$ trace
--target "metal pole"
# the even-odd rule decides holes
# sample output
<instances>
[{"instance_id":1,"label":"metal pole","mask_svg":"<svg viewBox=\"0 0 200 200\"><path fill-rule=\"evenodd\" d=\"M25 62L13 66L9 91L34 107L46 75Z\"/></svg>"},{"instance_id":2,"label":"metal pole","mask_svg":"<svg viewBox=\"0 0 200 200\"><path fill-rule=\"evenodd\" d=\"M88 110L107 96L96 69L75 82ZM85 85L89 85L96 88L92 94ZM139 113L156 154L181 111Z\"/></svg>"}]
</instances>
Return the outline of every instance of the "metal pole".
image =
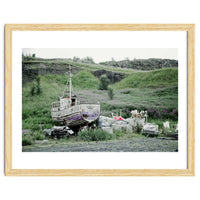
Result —
<instances>
[{"instance_id":1,"label":"metal pole","mask_svg":"<svg viewBox=\"0 0 200 200\"><path fill-rule=\"evenodd\" d=\"M71 91L72 93L71 89L72 85L71 87L71 66L69 64L69 91L70 95L69 93L70 97L70 105L71 103L71 98L72 96Z\"/></svg>"}]
</instances>

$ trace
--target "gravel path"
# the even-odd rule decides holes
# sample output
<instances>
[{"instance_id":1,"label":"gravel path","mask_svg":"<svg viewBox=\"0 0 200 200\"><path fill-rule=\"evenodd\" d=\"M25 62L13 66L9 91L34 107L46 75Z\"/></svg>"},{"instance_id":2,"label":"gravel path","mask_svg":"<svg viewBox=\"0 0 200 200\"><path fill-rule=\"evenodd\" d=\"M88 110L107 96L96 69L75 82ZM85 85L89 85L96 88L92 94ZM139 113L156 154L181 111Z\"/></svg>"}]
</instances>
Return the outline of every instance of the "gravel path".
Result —
<instances>
[{"instance_id":1,"label":"gravel path","mask_svg":"<svg viewBox=\"0 0 200 200\"><path fill-rule=\"evenodd\" d=\"M55 144L49 143L41 144L37 144L30 146L24 146L22 150L24 152L177 152L178 150L178 140L161 138L146 138L140 137L142 138L131 138L124 140L117 140L98 142L87 142L61 143Z\"/></svg>"}]
</instances>

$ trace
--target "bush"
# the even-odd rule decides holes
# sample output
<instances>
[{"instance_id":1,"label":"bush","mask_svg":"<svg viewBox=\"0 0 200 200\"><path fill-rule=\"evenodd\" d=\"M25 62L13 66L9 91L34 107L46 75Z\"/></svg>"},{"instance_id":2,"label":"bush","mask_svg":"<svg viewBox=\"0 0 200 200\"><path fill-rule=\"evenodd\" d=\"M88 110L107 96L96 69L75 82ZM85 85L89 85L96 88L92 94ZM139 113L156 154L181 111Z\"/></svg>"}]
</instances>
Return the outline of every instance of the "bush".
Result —
<instances>
[{"instance_id":1,"label":"bush","mask_svg":"<svg viewBox=\"0 0 200 200\"><path fill-rule=\"evenodd\" d=\"M35 84L33 83L31 87L30 93L32 97L33 96L35 95Z\"/></svg>"},{"instance_id":2,"label":"bush","mask_svg":"<svg viewBox=\"0 0 200 200\"><path fill-rule=\"evenodd\" d=\"M113 89L112 88L108 88L108 95L110 100L113 100L114 94Z\"/></svg>"},{"instance_id":3,"label":"bush","mask_svg":"<svg viewBox=\"0 0 200 200\"><path fill-rule=\"evenodd\" d=\"M41 94L41 88L40 81L40 77L38 75L36 79L37 83L36 88L36 93L37 95Z\"/></svg>"},{"instance_id":4,"label":"bush","mask_svg":"<svg viewBox=\"0 0 200 200\"><path fill-rule=\"evenodd\" d=\"M122 131L116 131L115 129L114 134L116 139L119 139L121 137L125 135L126 134Z\"/></svg>"},{"instance_id":5,"label":"bush","mask_svg":"<svg viewBox=\"0 0 200 200\"><path fill-rule=\"evenodd\" d=\"M107 90L108 88L109 83L110 81L109 80L105 74L103 74L102 76L101 74L100 80L99 89L102 90Z\"/></svg>"},{"instance_id":6,"label":"bush","mask_svg":"<svg viewBox=\"0 0 200 200\"><path fill-rule=\"evenodd\" d=\"M32 143L32 137L29 135L23 135L22 138L22 146L31 145Z\"/></svg>"},{"instance_id":7,"label":"bush","mask_svg":"<svg viewBox=\"0 0 200 200\"><path fill-rule=\"evenodd\" d=\"M149 118L156 119L170 119L174 121L178 121L178 109L169 108L167 109L155 109L154 108L146 110L148 111L148 114Z\"/></svg>"},{"instance_id":8,"label":"bush","mask_svg":"<svg viewBox=\"0 0 200 200\"><path fill-rule=\"evenodd\" d=\"M45 135L44 134L40 132L36 132L33 137L34 140L44 140L45 139Z\"/></svg>"},{"instance_id":9,"label":"bush","mask_svg":"<svg viewBox=\"0 0 200 200\"><path fill-rule=\"evenodd\" d=\"M38 95L40 95L42 91L40 83L40 78L38 75L36 78L36 86L35 83L32 84L30 92L31 96Z\"/></svg>"},{"instance_id":10,"label":"bush","mask_svg":"<svg viewBox=\"0 0 200 200\"><path fill-rule=\"evenodd\" d=\"M112 139L112 135L101 129L95 129L93 130L86 130L82 131L79 133L79 137L84 141L101 141L108 140Z\"/></svg>"}]
</instances>

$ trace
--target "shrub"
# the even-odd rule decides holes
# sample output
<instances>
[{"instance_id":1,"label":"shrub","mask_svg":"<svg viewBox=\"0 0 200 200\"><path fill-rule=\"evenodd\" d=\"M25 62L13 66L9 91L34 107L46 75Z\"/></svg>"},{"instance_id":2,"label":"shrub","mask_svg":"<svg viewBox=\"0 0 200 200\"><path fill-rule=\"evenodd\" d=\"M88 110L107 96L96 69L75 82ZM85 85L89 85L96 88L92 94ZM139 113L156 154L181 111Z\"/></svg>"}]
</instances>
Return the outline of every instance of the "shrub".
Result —
<instances>
[{"instance_id":1,"label":"shrub","mask_svg":"<svg viewBox=\"0 0 200 200\"><path fill-rule=\"evenodd\" d=\"M112 135L101 129L97 129L94 131L95 141L101 141L108 140L112 139Z\"/></svg>"},{"instance_id":2,"label":"shrub","mask_svg":"<svg viewBox=\"0 0 200 200\"><path fill-rule=\"evenodd\" d=\"M36 132L33 137L34 140L44 140L45 138L44 134L40 132Z\"/></svg>"},{"instance_id":3,"label":"shrub","mask_svg":"<svg viewBox=\"0 0 200 200\"><path fill-rule=\"evenodd\" d=\"M109 82L110 82L106 75L104 73L103 76L102 74L100 78L99 89L102 90L107 90L108 88Z\"/></svg>"},{"instance_id":4,"label":"shrub","mask_svg":"<svg viewBox=\"0 0 200 200\"><path fill-rule=\"evenodd\" d=\"M122 131L116 131L115 129L114 134L115 138L117 139L125 135L126 134Z\"/></svg>"},{"instance_id":5,"label":"shrub","mask_svg":"<svg viewBox=\"0 0 200 200\"><path fill-rule=\"evenodd\" d=\"M79 133L79 137L84 141L101 141L108 140L112 139L112 135L101 129L95 129L93 130L86 130L82 131Z\"/></svg>"},{"instance_id":6,"label":"shrub","mask_svg":"<svg viewBox=\"0 0 200 200\"><path fill-rule=\"evenodd\" d=\"M88 130L84 130L84 131L79 132L79 134L78 134L81 139L81 140L86 141L92 141L93 137L93 132Z\"/></svg>"},{"instance_id":7,"label":"shrub","mask_svg":"<svg viewBox=\"0 0 200 200\"><path fill-rule=\"evenodd\" d=\"M37 76L36 80L37 82L36 89L36 93L38 96L41 92L40 78L39 76L38 76Z\"/></svg>"},{"instance_id":8,"label":"shrub","mask_svg":"<svg viewBox=\"0 0 200 200\"><path fill-rule=\"evenodd\" d=\"M32 97L33 96L35 95L35 84L33 83L31 87L30 93Z\"/></svg>"},{"instance_id":9,"label":"shrub","mask_svg":"<svg viewBox=\"0 0 200 200\"><path fill-rule=\"evenodd\" d=\"M157 109L154 108L146 110L148 111L148 114L149 118L156 119L170 119L176 121L178 120L178 111L179 110L170 108L166 109Z\"/></svg>"},{"instance_id":10,"label":"shrub","mask_svg":"<svg viewBox=\"0 0 200 200\"><path fill-rule=\"evenodd\" d=\"M121 112L121 116L124 118L129 118L133 115L131 115L131 111L130 111L127 109L122 109Z\"/></svg>"},{"instance_id":11,"label":"shrub","mask_svg":"<svg viewBox=\"0 0 200 200\"><path fill-rule=\"evenodd\" d=\"M112 88L108 88L108 95L110 100L112 100L114 96L114 93Z\"/></svg>"},{"instance_id":12,"label":"shrub","mask_svg":"<svg viewBox=\"0 0 200 200\"><path fill-rule=\"evenodd\" d=\"M41 94L42 91L40 83L40 78L38 75L36 78L36 86L35 83L32 84L30 92L31 96L37 95Z\"/></svg>"},{"instance_id":13,"label":"shrub","mask_svg":"<svg viewBox=\"0 0 200 200\"><path fill-rule=\"evenodd\" d=\"M32 143L32 137L29 135L23 135L22 138L22 146L31 145Z\"/></svg>"}]
</instances>

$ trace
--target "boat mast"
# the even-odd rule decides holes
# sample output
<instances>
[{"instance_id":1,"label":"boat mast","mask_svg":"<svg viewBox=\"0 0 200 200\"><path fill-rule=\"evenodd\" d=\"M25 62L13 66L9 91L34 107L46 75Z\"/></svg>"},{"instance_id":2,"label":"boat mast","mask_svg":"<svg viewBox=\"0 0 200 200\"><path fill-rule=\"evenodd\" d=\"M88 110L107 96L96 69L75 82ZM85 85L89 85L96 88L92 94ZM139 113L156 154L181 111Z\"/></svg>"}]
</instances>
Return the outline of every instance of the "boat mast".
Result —
<instances>
[{"instance_id":1,"label":"boat mast","mask_svg":"<svg viewBox=\"0 0 200 200\"><path fill-rule=\"evenodd\" d=\"M63 92L63 96L61 97L65 97L66 92L65 94L66 91L68 93L67 97L68 96L70 100L70 104L71 106L72 98L73 88L72 83L72 79L71 81L72 75L71 71L71 67L69 64L69 72L66 72L66 74L69 74L69 77L64 90Z\"/></svg>"},{"instance_id":2,"label":"boat mast","mask_svg":"<svg viewBox=\"0 0 200 200\"><path fill-rule=\"evenodd\" d=\"M72 87L71 76L72 78L71 73L71 66L69 64L69 96L70 94L69 98L70 96L70 101L71 101L72 93ZM71 102L70 102L70 103L71 103Z\"/></svg>"}]
</instances>

